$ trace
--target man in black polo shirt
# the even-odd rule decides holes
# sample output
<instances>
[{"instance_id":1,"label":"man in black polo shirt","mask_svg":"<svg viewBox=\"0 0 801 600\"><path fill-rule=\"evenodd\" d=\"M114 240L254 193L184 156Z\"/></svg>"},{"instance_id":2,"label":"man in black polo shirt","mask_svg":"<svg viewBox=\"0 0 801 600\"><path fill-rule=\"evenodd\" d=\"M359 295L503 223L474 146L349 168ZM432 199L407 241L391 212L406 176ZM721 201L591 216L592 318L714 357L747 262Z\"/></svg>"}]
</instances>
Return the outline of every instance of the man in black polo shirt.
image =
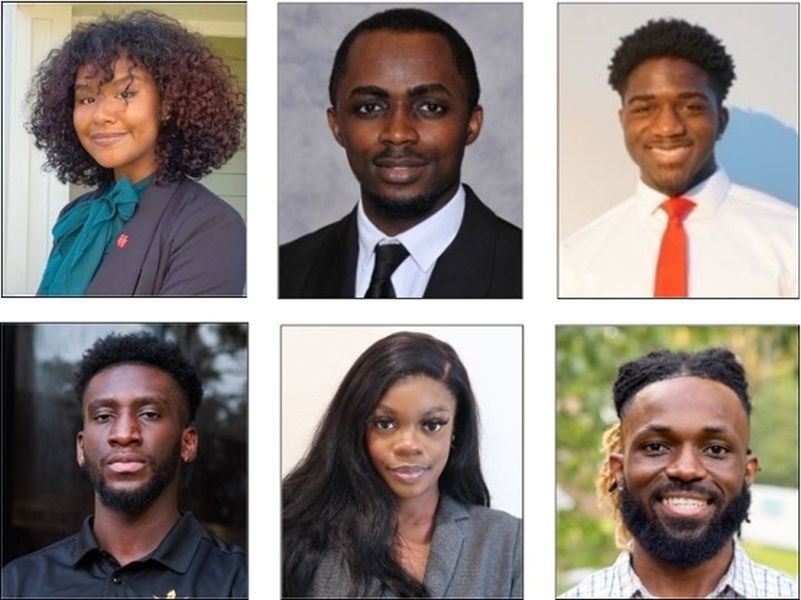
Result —
<instances>
[{"instance_id":1,"label":"man in black polo shirt","mask_svg":"<svg viewBox=\"0 0 801 600\"><path fill-rule=\"evenodd\" d=\"M148 333L139 333L122 336L112 335L98 341L85 354L78 370L75 388L82 407L83 429L76 437L77 464L86 472L95 490L94 515L86 518L80 531L43 549L10 562L2 571L2 597L54 596L67 597L230 597L247 595L246 557L242 549L222 542L207 532L191 513L179 513L177 500L180 465L195 460L199 435L192 423L202 398L201 381L175 345L161 341Z\"/></svg>"}]
</instances>

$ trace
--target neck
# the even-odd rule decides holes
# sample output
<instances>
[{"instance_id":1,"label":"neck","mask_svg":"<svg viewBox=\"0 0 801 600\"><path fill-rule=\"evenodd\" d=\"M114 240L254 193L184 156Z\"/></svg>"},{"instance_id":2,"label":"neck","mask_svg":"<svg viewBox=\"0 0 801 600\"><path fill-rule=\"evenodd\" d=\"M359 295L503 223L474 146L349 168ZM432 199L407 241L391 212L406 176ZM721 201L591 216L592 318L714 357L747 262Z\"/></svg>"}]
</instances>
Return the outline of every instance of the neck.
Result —
<instances>
[{"instance_id":1,"label":"neck","mask_svg":"<svg viewBox=\"0 0 801 600\"><path fill-rule=\"evenodd\" d=\"M393 237L408 230L429 218L445 206L455 195L459 186L459 182L438 195L438 196L431 206L419 213L407 216L399 216L387 211L383 206L387 201L377 199L363 189L362 194L364 212L370 221L383 233L389 237Z\"/></svg>"},{"instance_id":2,"label":"neck","mask_svg":"<svg viewBox=\"0 0 801 600\"><path fill-rule=\"evenodd\" d=\"M710 594L716 587L727 571L733 557L734 549L733 541L726 544L714 557L698 566L685 568L675 566L655 558L651 555L635 541L634 547L631 552L635 572L651 595L662 597L704 597Z\"/></svg>"},{"instance_id":3,"label":"neck","mask_svg":"<svg viewBox=\"0 0 801 600\"><path fill-rule=\"evenodd\" d=\"M399 499L397 503L398 517L398 534L407 541L422 543L429 542L433 533L435 517L439 501L439 492L436 488L419 497L410 499Z\"/></svg>"},{"instance_id":4,"label":"neck","mask_svg":"<svg viewBox=\"0 0 801 600\"><path fill-rule=\"evenodd\" d=\"M93 530L101 548L111 554L122 566L146 556L156 549L178 520L180 516L177 506L177 484L175 479L154 502L145 511L134 513L123 512L106 507L96 494Z\"/></svg>"}]
</instances>

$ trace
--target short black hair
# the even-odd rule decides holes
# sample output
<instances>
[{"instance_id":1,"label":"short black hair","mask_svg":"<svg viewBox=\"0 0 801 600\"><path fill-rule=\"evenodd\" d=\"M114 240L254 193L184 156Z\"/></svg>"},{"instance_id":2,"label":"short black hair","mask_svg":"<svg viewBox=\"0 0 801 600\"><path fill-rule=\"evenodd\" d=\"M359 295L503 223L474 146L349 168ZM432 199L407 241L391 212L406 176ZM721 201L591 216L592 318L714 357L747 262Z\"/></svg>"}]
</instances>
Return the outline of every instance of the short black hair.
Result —
<instances>
[{"instance_id":1,"label":"short black hair","mask_svg":"<svg viewBox=\"0 0 801 600\"><path fill-rule=\"evenodd\" d=\"M450 46L457 70L466 82L468 90L468 108L471 112L478 104L480 93L480 88L474 56L468 44L458 31L438 16L424 10L409 8L399 8L377 13L358 23L343 39L336 53L329 81L329 98L332 106L336 107L336 97L340 83L346 71L349 51L356 38L362 33L385 30L402 33L411 33L422 32L442 35Z\"/></svg>"},{"instance_id":2,"label":"short black hair","mask_svg":"<svg viewBox=\"0 0 801 600\"><path fill-rule=\"evenodd\" d=\"M649 21L629 35L622 37L609 66L609 85L623 97L628 76L639 64L651 58L668 57L681 58L693 63L707 73L711 84L718 96L719 103L723 102L735 77L734 63L721 41L699 25L693 25L681 19L661 19Z\"/></svg>"},{"instance_id":3,"label":"short black hair","mask_svg":"<svg viewBox=\"0 0 801 600\"><path fill-rule=\"evenodd\" d=\"M733 353L724 348L708 348L695 353L661 350L653 352L620 366L613 388L614 403L618 417L622 418L636 394L647 385L659 381L680 377L690 376L716 381L730 388L738 397L747 415L751 414L751 405L748 393L748 385L744 369Z\"/></svg>"},{"instance_id":4,"label":"short black hair","mask_svg":"<svg viewBox=\"0 0 801 600\"><path fill-rule=\"evenodd\" d=\"M195 369L185 358L176 344L162 340L147 332L138 332L122 335L113 333L97 340L92 347L85 351L75 374L75 392L80 404L86 388L93 377L102 370L118 364L141 364L151 366L161 370L170 375L180 388L187 405L190 422L194 421L203 394L201 381Z\"/></svg>"}]
</instances>

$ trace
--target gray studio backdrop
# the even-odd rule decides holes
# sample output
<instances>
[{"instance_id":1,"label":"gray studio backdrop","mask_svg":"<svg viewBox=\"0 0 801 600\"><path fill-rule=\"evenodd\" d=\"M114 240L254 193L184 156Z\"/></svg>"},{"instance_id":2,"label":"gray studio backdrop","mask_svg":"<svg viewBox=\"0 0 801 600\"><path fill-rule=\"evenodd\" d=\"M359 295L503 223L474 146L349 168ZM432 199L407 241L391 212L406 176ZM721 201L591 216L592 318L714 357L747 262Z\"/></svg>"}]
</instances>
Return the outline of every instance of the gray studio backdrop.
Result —
<instances>
[{"instance_id":1,"label":"gray studio backdrop","mask_svg":"<svg viewBox=\"0 0 801 600\"><path fill-rule=\"evenodd\" d=\"M413 5L377 4L278 4L279 48L279 102L278 121L279 143L279 242L284 243L342 217L354 207L359 197L358 185L350 170L344 150L336 142L327 126L325 113L328 106L328 81L336 49L347 32L360 21L377 12L400 6L415 6L436 14L456 28L470 45L476 60L481 89L480 102L484 108L484 124L478 140L466 149L461 177L498 215L522 227L522 4L435 4Z\"/></svg>"}]
</instances>

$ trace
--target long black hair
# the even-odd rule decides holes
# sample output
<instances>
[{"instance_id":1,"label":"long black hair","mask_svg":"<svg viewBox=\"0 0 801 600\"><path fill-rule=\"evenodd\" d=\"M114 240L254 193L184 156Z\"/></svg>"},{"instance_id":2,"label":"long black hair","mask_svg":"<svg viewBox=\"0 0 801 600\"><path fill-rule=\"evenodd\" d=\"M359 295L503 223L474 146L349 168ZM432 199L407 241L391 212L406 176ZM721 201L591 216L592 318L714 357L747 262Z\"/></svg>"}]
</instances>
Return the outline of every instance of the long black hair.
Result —
<instances>
[{"instance_id":1,"label":"long black hair","mask_svg":"<svg viewBox=\"0 0 801 600\"><path fill-rule=\"evenodd\" d=\"M440 492L464 503L489 506L489 493L480 468L477 406L464 365L451 346L431 336L419 333L399 332L377 341L358 358L345 376L316 431L310 450L299 464L282 482L283 596L301 596L309 594L316 569L324 555L333 551L341 554L355 585L348 595L363 595L372 580L377 579L384 588L399 596L428 596L426 588L407 573L397 561L393 551L397 522L395 498L373 467L365 446L367 424L376 406L391 386L407 377L424 375L442 383L456 399L454 430L456 440L439 481Z\"/></svg>"}]
</instances>

